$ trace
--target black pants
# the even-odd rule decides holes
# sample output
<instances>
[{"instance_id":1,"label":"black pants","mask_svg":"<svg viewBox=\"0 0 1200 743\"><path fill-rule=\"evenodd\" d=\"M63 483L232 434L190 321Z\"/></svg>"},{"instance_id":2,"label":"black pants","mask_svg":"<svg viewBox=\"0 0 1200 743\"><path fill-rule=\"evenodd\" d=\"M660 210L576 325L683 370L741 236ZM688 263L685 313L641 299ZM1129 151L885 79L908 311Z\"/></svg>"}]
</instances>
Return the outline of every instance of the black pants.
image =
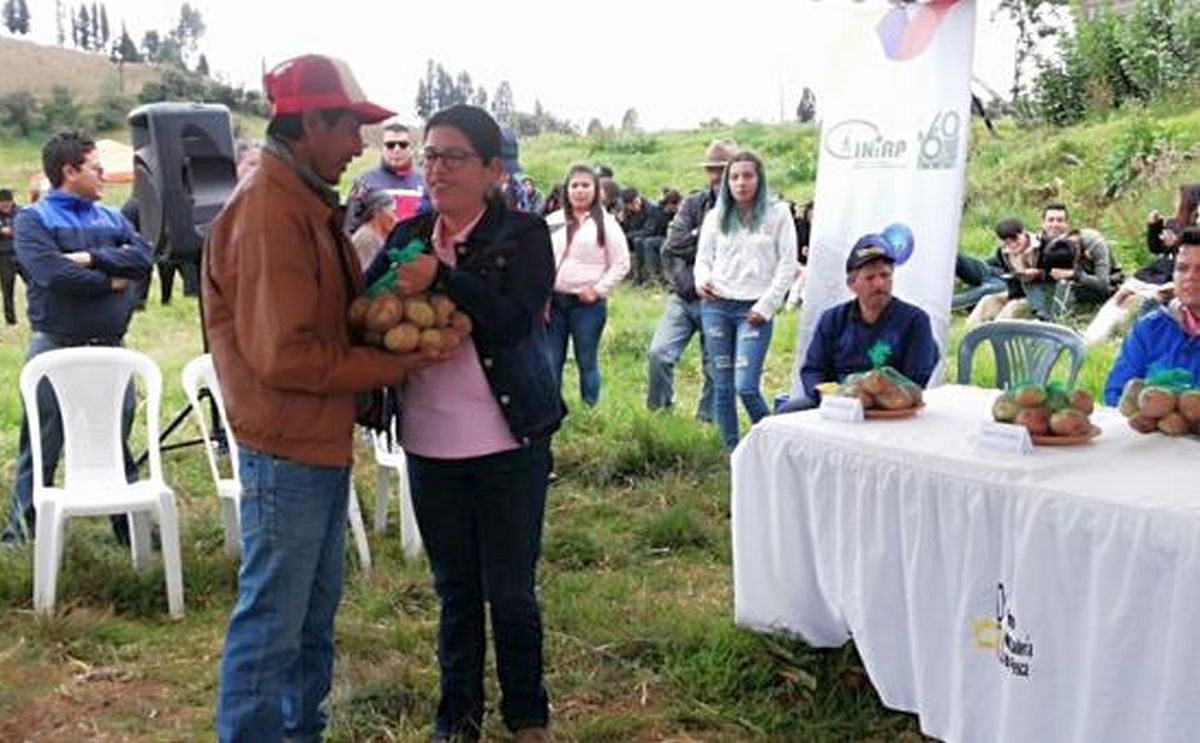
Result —
<instances>
[{"instance_id":1,"label":"black pants","mask_svg":"<svg viewBox=\"0 0 1200 743\"><path fill-rule=\"evenodd\" d=\"M12 254L0 254L0 289L3 295L3 304L5 320L10 325L16 324L17 320L15 308L14 293L15 279L18 273L17 264Z\"/></svg>"}]
</instances>

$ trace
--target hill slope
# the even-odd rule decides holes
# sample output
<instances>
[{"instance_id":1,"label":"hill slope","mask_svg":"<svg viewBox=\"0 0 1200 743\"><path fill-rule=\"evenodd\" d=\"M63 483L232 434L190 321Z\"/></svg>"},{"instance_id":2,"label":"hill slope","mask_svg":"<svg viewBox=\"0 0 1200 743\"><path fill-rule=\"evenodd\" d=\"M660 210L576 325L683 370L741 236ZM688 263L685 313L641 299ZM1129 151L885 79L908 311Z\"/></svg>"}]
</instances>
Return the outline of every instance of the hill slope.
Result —
<instances>
[{"instance_id":1,"label":"hill slope","mask_svg":"<svg viewBox=\"0 0 1200 743\"><path fill-rule=\"evenodd\" d=\"M110 62L106 55L43 45L28 41L4 37L0 41L0 69L7 72L0 76L0 95L27 89L40 99L48 97L53 87L62 85L70 90L75 101L92 101L108 90L135 96L147 82L159 79L161 72L156 66L140 64L126 64L121 67Z\"/></svg>"}]
</instances>

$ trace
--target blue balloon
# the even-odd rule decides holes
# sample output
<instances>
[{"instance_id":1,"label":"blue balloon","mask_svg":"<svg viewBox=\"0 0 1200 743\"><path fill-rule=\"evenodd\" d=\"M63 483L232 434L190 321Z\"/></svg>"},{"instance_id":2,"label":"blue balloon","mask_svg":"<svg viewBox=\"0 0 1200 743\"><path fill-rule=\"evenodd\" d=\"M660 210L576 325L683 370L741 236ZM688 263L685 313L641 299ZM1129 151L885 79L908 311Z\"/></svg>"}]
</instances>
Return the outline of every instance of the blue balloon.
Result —
<instances>
[{"instance_id":1,"label":"blue balloon","mask_svg":"<svg viewBox=\"0 0 1200 743\"><path fill-rule=\"evenodd\" d=\"M893 223L884 228L880 235L889 245L897 265L902 265L908 261L915 249L915 244L913 232L908 226L900 223Z\"/></svg>"}]
</instances>

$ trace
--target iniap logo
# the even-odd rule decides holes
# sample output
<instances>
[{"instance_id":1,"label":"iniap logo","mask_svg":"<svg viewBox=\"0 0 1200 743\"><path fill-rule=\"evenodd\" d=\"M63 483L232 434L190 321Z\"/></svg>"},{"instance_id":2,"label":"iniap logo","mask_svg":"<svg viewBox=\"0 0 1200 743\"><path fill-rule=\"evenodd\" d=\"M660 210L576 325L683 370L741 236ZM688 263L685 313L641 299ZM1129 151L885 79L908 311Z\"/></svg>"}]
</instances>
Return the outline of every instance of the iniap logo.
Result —
<instances>
[{"instance_id":1,"label":"iniap logo","mask_svg":"<svg viewBox=\"0 0 1200 743\"><path fill-rule=\"evenodd\" d=\"M895 6L882 18L875 28L887 57L894 61L907 61L919 56L929 45L933 39L942 20L960 0L934 0L906 7Z\"/></svg>"},{"instance_id":2,"label":"iniap logo","mask_svg":"<svg viewBox=\"0 0 1200 743\"><path fill-rule=\"evenodd\" d=\"M885 168L892 167L904 167L904 157L908 149L908 143L905 139L886 136L875 123L862 119L850 119L836 123L823 138L826 151L835 158L853 161L853 167Z\"/></svg>"}]
</instances>

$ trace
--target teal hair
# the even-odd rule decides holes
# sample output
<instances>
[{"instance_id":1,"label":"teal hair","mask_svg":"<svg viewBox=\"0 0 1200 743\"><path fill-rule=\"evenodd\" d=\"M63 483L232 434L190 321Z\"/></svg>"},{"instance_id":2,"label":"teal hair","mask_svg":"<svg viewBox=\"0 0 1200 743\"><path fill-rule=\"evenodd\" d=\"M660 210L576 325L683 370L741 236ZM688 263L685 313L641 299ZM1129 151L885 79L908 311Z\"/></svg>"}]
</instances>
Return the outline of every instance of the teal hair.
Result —
<instances>
[{"instance_id":1,"label":"teal hair","mask_svg":"<svg viewBox=\"0 0 1200 743\"><path fill-rule=\"evenodd\" d=\"M768 192L764 165L761 159L752 152L744 150L734 155L726 166L722 179L716 207L718 223L722 234L729 235L741 226L736 202L730 190L728 181L732 166L739 162L750 162L754 164L758 178L758 184L754 199L754 204L748 229L756 230L763 224L768 206Z\"/></svg>"}]
</instances>

